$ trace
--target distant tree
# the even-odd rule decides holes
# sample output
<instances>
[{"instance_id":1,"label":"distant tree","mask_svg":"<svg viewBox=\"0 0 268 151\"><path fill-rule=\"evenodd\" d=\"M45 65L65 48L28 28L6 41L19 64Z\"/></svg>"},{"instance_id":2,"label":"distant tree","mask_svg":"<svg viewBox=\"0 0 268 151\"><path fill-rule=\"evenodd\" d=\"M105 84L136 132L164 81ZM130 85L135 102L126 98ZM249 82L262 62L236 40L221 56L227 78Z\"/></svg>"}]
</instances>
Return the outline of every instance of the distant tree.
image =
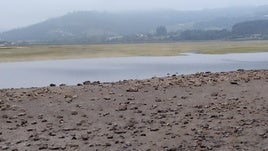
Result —
<instances>
[{"instance_id":1,"label":"distant tree","mask_svg":"<svg viewBox=\"0 0 268 151\"><path fill-rule=\"evenodd\" d=\"M240 35L245 35L260 34L264 34L262 35L268 34L268 20L255 20L253 21L248 21L235 24L232 28L232 30L233 34Z\"/></svg>"},{"instance_id":2,"label":"distant tree","mask_svg":"<svg viewBox=\"0 0 268 151\"><path fill-rule=\"evenodd\" d=\"M167 30L165 26L159 26L158 28L157 26L156 33L157 36L162 36L167 35Z\"/></svg>"},{"instance_id":3,"label":"distant tree","mask_svg":"<svg viewBox=\"0 0 268 151\"><path fill-rule=\"evenodd\" d=\"M181 40L217 40L224 39L228 38L231 34L232 33L228 31L224 29L225 30L187 30L181 33L180 36Z\"/></svg>"}]
</instances>

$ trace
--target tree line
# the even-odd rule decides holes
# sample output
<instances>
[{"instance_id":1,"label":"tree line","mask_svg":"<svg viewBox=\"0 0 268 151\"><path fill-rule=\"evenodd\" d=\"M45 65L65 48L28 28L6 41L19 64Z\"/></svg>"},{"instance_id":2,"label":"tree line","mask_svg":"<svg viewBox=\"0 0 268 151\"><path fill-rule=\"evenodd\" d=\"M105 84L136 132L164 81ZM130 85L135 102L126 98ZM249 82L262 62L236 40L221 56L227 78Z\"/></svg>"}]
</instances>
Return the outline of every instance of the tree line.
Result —
<instances>
[{"instance_id":1,"label":"tree line","mask_svg":"<svg viewBox=\"0 0 268 151\"><path fill-rule=\"evenodd\" d=\"M253 40L268 39L268 20L257 20L253 21L249 21L243 22L236 24L232 27L232 30L223 29L217 30L201 30L195 29L191 30L187 30L180 32L168 32L167 28L164 26L160 26L156 28L155 33L146 33L138 34L134 35L130 35L111 40L110 42L141 42L174 41L190 41L213 40Z\"/></svg>"}]
</instances>

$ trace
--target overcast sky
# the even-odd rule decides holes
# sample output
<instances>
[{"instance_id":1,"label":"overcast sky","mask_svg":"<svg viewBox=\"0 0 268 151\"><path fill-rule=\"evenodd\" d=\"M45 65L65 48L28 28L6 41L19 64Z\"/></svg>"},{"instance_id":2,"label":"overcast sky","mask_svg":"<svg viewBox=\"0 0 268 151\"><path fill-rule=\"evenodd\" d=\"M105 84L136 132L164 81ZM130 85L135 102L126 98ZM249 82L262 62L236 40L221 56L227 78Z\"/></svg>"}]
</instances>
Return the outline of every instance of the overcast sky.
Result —
<instances>
[{"instance_id":1,"label":"overcast sky","mask_svg":"<svg viewBox=\"0 0 268 151\"><path fill-rule=\"evenodd\" d=\"M6 30L27 25L45 20L49 18L58 16L66 14L68 12L83 10L115 11L138 10L168 9L183 10L195 10L204 9L219 8L233 6L237 6L268 5L268 0L0 0L0 32Z\"/></svg>"}]
</instances>

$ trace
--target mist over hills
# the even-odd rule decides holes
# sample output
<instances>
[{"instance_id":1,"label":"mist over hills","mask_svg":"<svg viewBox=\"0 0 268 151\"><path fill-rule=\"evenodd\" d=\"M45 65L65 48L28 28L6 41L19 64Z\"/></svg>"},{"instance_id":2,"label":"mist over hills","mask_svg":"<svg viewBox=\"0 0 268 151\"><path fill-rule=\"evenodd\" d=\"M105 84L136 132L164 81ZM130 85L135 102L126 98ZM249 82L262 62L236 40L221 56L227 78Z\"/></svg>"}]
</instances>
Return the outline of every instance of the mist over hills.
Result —
<instances>
[{"instance_id":1,"label":"mist over hills","mask_svg":"<svg viewBox=\"0 0 268 151\"><path fill-rule=\"evenodd\" d=\"M181 11L161 10L163 11L123 12L119 13L88 11L72 12L60 17L50 19L27 27L11 30L0 34L0 40L13 41L40 42L56 42L54 43L61 42L65 43L72 42L87 42L116 37L147 33L154 34L157 27L161 26L165 26L169 32L181 32L187 30L206 30L217 29L219 30L224 29L231 30L233 25L240 22L252 20L261 20L268 19L268 6L260 6L258 7L235 7L229 8L194 11Z\"/></svg>"}]
</instances>

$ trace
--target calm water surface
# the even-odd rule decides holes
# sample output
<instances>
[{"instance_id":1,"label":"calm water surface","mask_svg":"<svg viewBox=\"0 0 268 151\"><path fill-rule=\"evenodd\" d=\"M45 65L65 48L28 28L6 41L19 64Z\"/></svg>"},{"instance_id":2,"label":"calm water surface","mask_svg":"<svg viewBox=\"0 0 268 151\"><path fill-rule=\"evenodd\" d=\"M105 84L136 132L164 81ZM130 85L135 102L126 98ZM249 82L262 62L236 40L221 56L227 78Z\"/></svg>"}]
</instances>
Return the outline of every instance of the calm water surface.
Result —
<instances>
[{"instance_id":1,"label":"calm water surface","mask_svg":"<svg viewBox=\"0 0 268 151\"><path fill-rule=\"evenodd\" d=\"M20 62L8 63L0 63L0 88L9 88L32 87L48 86L51 83L60 84L62 83L70 85L74 85L88 80L93 81L111 82L128 79L141 79L150 78L154 76L164 76L168 73L175 74L175 73L182 74L188 74L198 72L210 71L214 72L219 71L228 71L240 69L268 69L268 53L264 52L265 53L254 53L232 54L216 55L194 54L185 54L184 56L164 57L133 57L111 58L85 59L67 60L45 61Z\"/></svg>"}]
</instances>

